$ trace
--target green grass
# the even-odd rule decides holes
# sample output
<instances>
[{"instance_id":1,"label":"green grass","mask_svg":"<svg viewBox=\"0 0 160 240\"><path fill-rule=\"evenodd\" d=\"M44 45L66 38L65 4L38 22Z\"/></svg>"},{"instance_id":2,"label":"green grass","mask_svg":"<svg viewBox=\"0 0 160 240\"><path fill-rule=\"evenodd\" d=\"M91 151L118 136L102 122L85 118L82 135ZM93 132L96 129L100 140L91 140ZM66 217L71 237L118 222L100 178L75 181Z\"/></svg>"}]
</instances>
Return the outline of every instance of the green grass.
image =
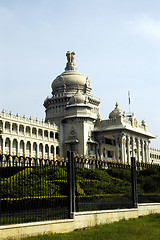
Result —
<instances>
[{"instance_id":1,"label":"green grass","mask_svg":"<svg viewBox=\"0 0 160 240\"><path fill-rule=\"evenodd\" d=\"M101 225L96 226L92 228L84 229L64 234L50 234L40 235L33 237L21 238L24 240L87 240L140 240L159 240L160 238L160 214L150 214L152 215L145 216L135 219L125 220L121 220L121 221L109 224Z\"/></svg>"}]
</instances>

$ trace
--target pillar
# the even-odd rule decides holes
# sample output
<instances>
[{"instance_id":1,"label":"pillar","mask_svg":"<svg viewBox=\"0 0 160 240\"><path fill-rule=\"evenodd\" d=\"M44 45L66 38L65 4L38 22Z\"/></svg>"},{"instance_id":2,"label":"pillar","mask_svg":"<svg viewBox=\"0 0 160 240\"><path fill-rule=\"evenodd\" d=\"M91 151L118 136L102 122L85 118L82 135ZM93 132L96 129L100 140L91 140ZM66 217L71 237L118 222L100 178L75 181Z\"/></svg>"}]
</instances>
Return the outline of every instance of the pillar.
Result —
<instances>
[{"instance_id":1,"label":"pillar","mask_svg":"<svg viewBox=\"0 0 160 240\"><path fill-rule=\"evenodd\" d=\"M124 134L123 134L120 139L121 155L121 159L122 163L125 163L125 143L124 145L125 138Z\"/></svg>"},{"instance_id":2,"label":"pillar","mask_svg":"<svg viewBox=\"0 0 160 240\"><path fill-rule=\"evenodd\" d=\"M141 146L142 158L142 162L144 162L144 142L145 141L141 140Z\"/></svg>"},{"instance_id":3,"label":"pillar","mask_svg":"<svg viewBox=\"0 0 160 240\"><path fill-rule=\"evenodd\" d=\"M130 138L131 137L127 136L127 162L129 165L130 161Z\"/></svg>"},{"instance_id":4,"label":"pillar","mask_svg":"<svg viewBox=\"0 0 160 240\"><path fill-rule=\"evenodd\" d=\"M137 162L141 161L140 160L140 141L141 140L137 139Z\"/></svg>"},{"instance_id":5,"label":"pillar","mask_svg":"<svg viewBox=\"0 0 160 240\"><path fill-rule=\"evenodd\" d=\"M5 149L5 139L6 141L5 137L3 138L2 139L3 143L2 144L2 150L3 154L6 154Z\"/></svg>"},{"instance_id":6,"label":"pillar","mask_svg":"<svg viewBox=\"0 0 160 240\"><path fill-rule=\"evenodd\" d=\"M12 139L10 139L10 150L9 154L12 155Z\"/></svg>"}]
</instances>

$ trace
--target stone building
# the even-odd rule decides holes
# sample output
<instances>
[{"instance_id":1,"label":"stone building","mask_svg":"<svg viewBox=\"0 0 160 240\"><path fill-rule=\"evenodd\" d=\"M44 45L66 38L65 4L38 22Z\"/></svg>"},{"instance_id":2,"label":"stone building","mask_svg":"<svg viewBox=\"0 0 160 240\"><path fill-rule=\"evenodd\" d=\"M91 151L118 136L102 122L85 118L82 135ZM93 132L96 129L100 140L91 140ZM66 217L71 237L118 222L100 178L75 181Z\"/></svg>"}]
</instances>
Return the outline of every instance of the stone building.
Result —
<instances>
[{"instance_id":1,"label":"stone building","mask_svg":"<svg viewBox=\"0 0 160 240\"><path fill-rule=\"evenodd\" d=\"M101 120L99 113L99 108L100 100L91 95L91 90L92 90L89 78L78 72L76 68L74 60L75 54L68 51L66 55L67 57L67 62L65 71L58 76L56 78L52 83L52 96L45 99L44 104L46 115L45 122L40 122L37 120L28 119L24 116L23 118L2 112L0 115L0 128L2 128L2 136L0 142L0 148L4 153L17 154L29 156L45 157L50 159L66 156L66 151L71 150L81 155L96 155L103 159L108 158L112 160L118 160L124 163L129 163L132 156L136 157L137 161L147 162L154 162L155 158L153 158L154 150L149 148L150 140L155 137L150 133L144 120L140 123L134 114L127 115L124 111L120 110L117 102L113 111L109 114L109 118L106 120ZM156 150L156 162L160 157L160 152Z\"/></svg>"},{"instance_id":2,"label":"stone building","mask_svg":"<svg viewBox=\"0 0 160 240\"><path fill-rule=\"evenodd\" d=\"M43 122L39 122L38 120L28 119L24 116L25 117L21 117L17 114L15 117L12 113L7 114L3 110L0 114L0 129L2 129L2 135L0 138L0 151L4 153L4 154L17 155L29 157L30 156L34 157L51 158L49 159L58 158L60 150L59 149L59 129L57 125Z\"/></svg>"}]
</instances>

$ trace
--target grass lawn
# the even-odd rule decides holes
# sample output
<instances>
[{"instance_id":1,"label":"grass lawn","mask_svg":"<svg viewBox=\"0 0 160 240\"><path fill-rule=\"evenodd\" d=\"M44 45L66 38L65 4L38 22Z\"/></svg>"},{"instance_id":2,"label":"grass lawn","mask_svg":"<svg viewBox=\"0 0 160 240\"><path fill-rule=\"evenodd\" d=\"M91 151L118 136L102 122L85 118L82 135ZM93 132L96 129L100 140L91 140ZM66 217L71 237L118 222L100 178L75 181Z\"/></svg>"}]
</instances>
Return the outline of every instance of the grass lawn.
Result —
<instances>
[{"instance_id":1,"label":"grass lawn","mask_svg":"<svg viewBox=\"0 0 160 240\"><path fill-rule=\"evenodd\" d=\"M59 234L51 234L39 235L34 237L30 237L22 238L24 240L160 240L160 214L151 214L151 215L140 217L136 219L124 220L118 221L120 222L115 222L110 224L100 225L90 228L84 230L80 230L69 233Z\"/></svg>"}]
</instances>

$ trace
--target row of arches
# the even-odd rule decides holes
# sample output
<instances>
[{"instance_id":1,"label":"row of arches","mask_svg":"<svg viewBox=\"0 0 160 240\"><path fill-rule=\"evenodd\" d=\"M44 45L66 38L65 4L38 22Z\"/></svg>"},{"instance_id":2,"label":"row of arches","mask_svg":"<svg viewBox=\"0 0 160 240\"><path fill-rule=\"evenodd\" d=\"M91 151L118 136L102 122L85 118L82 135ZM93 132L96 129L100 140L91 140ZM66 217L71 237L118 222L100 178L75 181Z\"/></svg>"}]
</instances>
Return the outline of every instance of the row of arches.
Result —
<instances>
[{"instance_id":1,"label":"row of arches","mask_svg":"<svg viewBox=\"0 0 160 240\"><path fill-rule=\"evenodd\" d=\"M59 146L55 146L52 144L47 144L34 142L21 140L19 141L16 139L11 140L10 138L5 138L7 139L0 138L0 150L2 150L3 154L17 155L29 157L33 157L50 159L54 159L55 156L56 160L59 156L60 152Z\"/></svg>"},{"instance_id":2,"label":"row of arches","mask_svg":"<svg viewBox=\"0 0 160 240\"><path fill-rule=\"evenodd\" d=\"M22 125L24 124L11 123L8 121L4 121L4 123L1 119L0 124L0 130L1 128L4 133L16 134L24 136L39 138L43 139L44 138L56 139L57 140L59 139L59 135L58 132L56 132L49 130L45 130L41 128L28 126Z\"/></svg>"},{"instance_id":3,"label":"row of arches","mask_svg":"<svg viewBox=\"0 0 160 240\"><path fill-rule=\"evenodd\" d=\"M150 153L150 158L159 159L160 159L160 155Z\"/></svg>"}]
</instances>

